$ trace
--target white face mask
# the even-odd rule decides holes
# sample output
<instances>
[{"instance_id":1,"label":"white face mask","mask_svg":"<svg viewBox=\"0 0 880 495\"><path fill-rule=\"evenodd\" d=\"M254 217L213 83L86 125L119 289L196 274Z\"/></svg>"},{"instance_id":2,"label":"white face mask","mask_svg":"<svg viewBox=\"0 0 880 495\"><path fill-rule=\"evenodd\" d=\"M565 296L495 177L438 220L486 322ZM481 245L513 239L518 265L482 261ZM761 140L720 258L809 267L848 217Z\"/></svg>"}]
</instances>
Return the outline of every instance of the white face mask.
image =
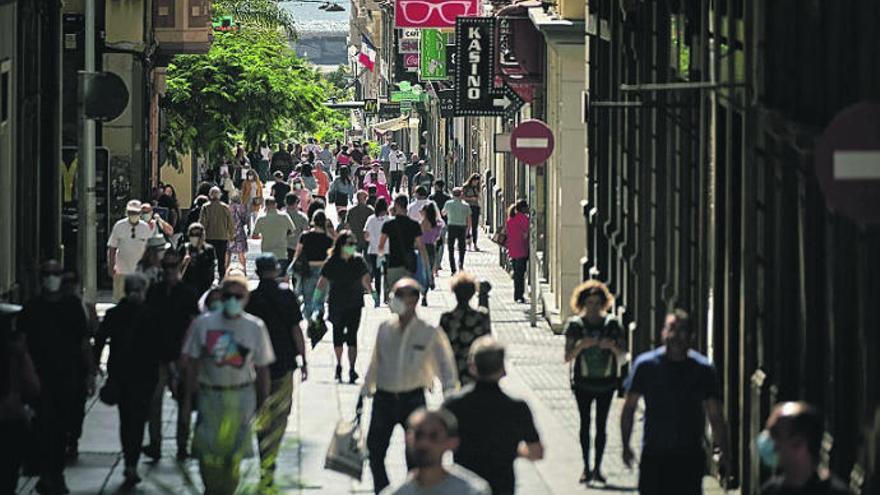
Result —
<instances>
[{"instance_id":1,"label":"white face mask","mask_svg":"<svg viewBox=\"0 0 880 495\"><path fill-rule=\"evenodd\" d=\"M62 281L62 277L58 275L47 275L42 278L43 287L46 291L54 293L60 289Z\"/></svg>"},{"instance_id":2,"label":"white face mask","mask_svg":"<svg viewBox=\"0 0 880 495\"><path fill-rule=\"evenodd\" d=\"M393 314L400 315L404 314L407 310L407 306L405 302L401 298L397 296L393 296L388 303L388 307Z\"/></svg>"},{"instance_id":3,"label":"white face mask","mask_svg":"<svg viewBox=\"0 0 880 495\"><path fill-rule=\"evenodd\" d=\"M140 220L140 214L138 213L136 214L129 214L128 217L129 222L133 224L137 224Z\"/></svg>"},{"instance_id":4,"label":"white face mask","mask_svg":"<svg viewBox=\"0 0 880 495\"><path fill-rule=\"evenodd\" d=\"M195 245L196 245L200 244L201 238L200 236L190 236L189 239L190 244Z\"/></svg>"}]
</instances>

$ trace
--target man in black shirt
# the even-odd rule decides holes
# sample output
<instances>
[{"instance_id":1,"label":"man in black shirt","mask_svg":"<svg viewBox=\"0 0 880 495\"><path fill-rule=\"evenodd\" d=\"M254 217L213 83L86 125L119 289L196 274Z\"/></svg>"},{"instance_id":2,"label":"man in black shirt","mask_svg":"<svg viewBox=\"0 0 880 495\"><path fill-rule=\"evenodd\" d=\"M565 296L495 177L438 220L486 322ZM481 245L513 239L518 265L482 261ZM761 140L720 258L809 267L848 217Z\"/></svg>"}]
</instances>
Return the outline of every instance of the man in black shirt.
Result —
<instances>
[{"instance_id":1,"label":"man in black shirt","mask_svg":"<svg viewBox=\"0 0 880 495\"><path fill-rule=\"evenodd\" d=\"M173 395L177 398L178 377L184 376L178 364L185 335L190 323L198 314L198 295L189 285L182 283L180 276L180 256L178 252L170 249L165 251L162 260L163 279L159 282L152 284L147 292L146 303L150 325L161 335L162 345L162 363L159 370L159 379L152 398L149 422L150 443L144 450L145 454L155 460L161 458L162 430L162 404L166 384L170 387ZM185 460L188 456L187 444L190 430L190 418L178 407L177 428L177 455L179 460Z\"/></svg>"},{"instance_id":2,"label":"man in black shirt","mask_svg":"<svg viewBox=\"0 0 880 495\"><path fill-rule=\"evenodd\" d=\"M279 265L275 256L271 254L263 254L256 261L256 272L260 279L259 286L251 292L246 311L262 319L266 325L272 344L276 359L269 367L271 382L270 396L267 402L268 417L264 429L258 430L259 447L261 463L261 489L268 490L274 483L274 475L277 457L292 405L293 381L293 373L297 368L296 356L301 356L302 362L300 368L303 382L308 376L303 336L299 325L303 319L296 296L287 285L278 283Z\"/></svg>"},{"instance_id":3,"label":"man in black shirt","mask_svg":"<svg viewBox=\"0 0 880 495\"><path fill-rule=\"evenodd\" d=\"M62 267L56 260L48 260L41 268L42 289L41 293L26 303L19 317L19 327L26 338L27 343L41 387L41 396L36 408L37 415L35 425L41 479L37 485L37 491L41 493L66 493L66 486L63 474L66 442L72 428L70 417L78 401L78 392L84 383L89 397L94 393L94 369L91 350L88 341L88 324L82 301L76 296L66 295L61 291L62 279Z\"/></svg>"},{"instance_id":4,"label":"man in black shirt","mask_svg":"<svg viewBox=\"0 0 880 495\"><path fill-rule=\"evenodd\" d=\"M290 186L289 186L285 180L287 176L280 171L276 171L273 176L274 182L271 188L272 196L278 199L278 201L282 201L291 190Z\"/></svg>"},{"instance_id":5,"label":"man in black shirt","mask_svg":"<svg viewBox=\"0 0 880 495\"><path fill-rule=\"evenodd\" d=\"M422 231L419 223L409 218L407 214L408 199L406 195L400 194L394 200L393 212L395 217L383 225L379 241L379 253L384 252L385 246L389 246L389 252L386 262L386 288L392 287L397 281L407 277L414 277L417 268L416 249L424 261L428 259L426 250L421 240Z\"/></svg>"},{"instance_id":6,"label":"man in black shirt","mask_svg":"<svg viewBox=\"0 0 880 495\"><path fill-rule=\"evenodd\" d=\"M444 407L455 415L459 424L460 445L454 455L455 462L477 474L488 482L494 495L511 495L515 490L514 462L518 456L534 461L543 459L543 447L533 421L531 411L525 402L509 397L499 388L499 381L506 373L504 365L504 348L489 335L476 339L470 348L469 365L471 374L477 378L476 383L465 387L460 393L446 400Z\"/></svg>"},{"instance_id":7,"label":"man in black shirt","mask_svg":"<svg viewBox=\"0 0 880 495\"><path fill-rule=\"evenodd\" d=\"M822 415L815 407L804 402L786 402L775 405L767 421L766 428L757 438L756 445L762 462L772 469L779 468L779 474L771 479L761 490L761 495L844 495L849 493L846 485L824 469L819 467L822 443L825 429Z\"/></svg>"}]
</instances>

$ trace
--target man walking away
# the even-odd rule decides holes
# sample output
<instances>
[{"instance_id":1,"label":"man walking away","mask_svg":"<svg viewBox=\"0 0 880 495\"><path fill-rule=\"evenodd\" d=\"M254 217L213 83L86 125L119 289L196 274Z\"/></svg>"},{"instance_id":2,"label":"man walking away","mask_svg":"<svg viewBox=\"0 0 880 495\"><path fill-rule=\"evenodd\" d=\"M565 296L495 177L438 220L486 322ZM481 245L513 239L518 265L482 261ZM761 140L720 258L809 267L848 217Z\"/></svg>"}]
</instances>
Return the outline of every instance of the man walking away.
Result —
<instances>
[{"instance_id":1,"label":"man walking away","mask_svg":"<svg viewBox=\"0 0 880 495\"><path fill-rule=\"evenodd\" d=\"M505 348L489 335L478 338L472 344L468 361L471 374L476 377L476 383L463 389L461 393L449 398L444 405L458 420L461 443L454 455L455 462L477 474L490 484L493 495L512 495L515 491L514 462L518 456L534 461L542 460L544 450L534 423L530 409L525 402L510 397L501 390L498 381L507 374L504 363Z\"/></svg>"},{"instance_id":2,"label":"man walking away","mask_svg":"<svg viewBox=\"0 0 880 495\"><path fill-rule=\"evenodd\" d=\"M378 248L379 252L383 252L387 244L389 248L389 253L386 263L386 287L392 287L397 281L407 277L413 277L417 268L416 251L424 259L428 259L426 250L421 240L422 231L419 223L407 217L407 197L399 194L394 201L394 218L383 225Z\"/></svg>"},{"instance_id":3,"label":"man walking away","mask_svg":"<svg viewBox=\"0 0 880 495\"><path fill-rule=\"evenodd\" d=\"M757 449L763 464L772 470L778 470L778 474L763 486L760 493L764 495L842 495L850 493L846 485L839 479L820 466L821 449L825 430L824 419L817 408L804 402L786 402L775 405L768 419L765 430L761 432L756 441Z\"/></svg>"},{"instance_id":4,"label":"man walking away","mask_svg":"<svg viewBox=\"0 0 880 495\"><path fill-rule=\"evenodd\" d=\"M203 206L200 215L199 221L205 228L207 242L214 247L217 259L218 278L222 279L225 275L227 258L226 254L229 241L234 237L234 225L232 216L228 205L220 201L221 192L219 188L213 186L209 192L209 203Z\"/></svg>"},{"instance_id":5,"label":"man walking away","mask_svg":"<svg viewBox=\"0 0 880 495\"><path fill-rule=\"evenodd\" d=\"M367 192L363 190L359 190L356 195L356 205L348 210L346 218L349 228L352 232L357 240L358 251L362 254L366 253L368 243L365 239L364 234L364 230L367 220L374 212L373 208L367 205L367 200L368 196Z\"/></svg>"},{"instance_id":6,"label":"man walking away","mask_svg":"<svg viewBox=\"0 0 880 495\"><path fill-rule=\"evenodd\" d=\"M146 250L147 242L152 235L150 227L140 218L142 206L141 202L137 200L130 200L126 207L126 218L120 220L115 223L108 238L107 247L107 264L108 272L113 280L113 301L119 301L124 295L124 280L125 276L136 272L137 265Z\"/></svg>"},{"instance_id":7,"label":"man walking away","mask_svg":"<svg viewBox=\"0 0 880 495\"><path fill-rule=\"evenodd\" d=\"M205 493L211 495L230 495L236 492L240 477L240 460L252 456L252 431L255 411L260 409L269 396L271 387L269 365L276 360L270 338L263 320L243 312L248 300L247 280L242 276L229 276L222 283L223 310L196 319L190 329L183 351L187 380L187 391L182 407L191 411L193 393L198 390L198 417L193 442L193 453L199 460L201 477L205 484Z\"/></svg>"},{"instance_id":8,"label":"man walking away","mask_svg":"<svg viewBox=\"0 0 880 495\"><path fill-rule=\"evenodd\" d=\"M361 393L374 396L372 413L367 438L367 445L375 492L380 493L389 483L384 460L394 428L398 423L402 426L413 411L425 405L425 389L432 386L435 376L439 377L445 394L455 390L458 384L451 349L445 334L417 316L416 311L421 288L413 278L404 278L393 286L389 307L394 316L380 325L372 357ZM412 467L412 459L408 459L408 467Z\"/></svg>"},{"instance_id":9,"label":"man walking away","mask_svg":"<svg viewBox=\"0 0 880 495\"><path fill-rule=\"evenodd\" d=\"M622 456L625 466L631 466L634 458L630 443L635 411L640 397L645 399L645 420L642 455L639 470L639 492L643 495L702 495L702 481L706 461L702 443L706 415L710 421L715 442L720 449L722 473L730 474L729 443L727 426L723 416L716 373L706 357L690 349L693 335L688 314L679 309L667 315L662 334L663 346L638 356L627 382L627 392L621 418Z\"/></svg>"},{"instance_id":10,"label":"man walking away","mask_svg":"<svg viewBox=\"0 0 880 495\"><path fill-rule=\"evenodd\" d=\"M466 237L471 225L471 208L469 204L462 199L462 190L459 186L453 189L453 198L444 205L443 212L447 219L449 259L450 269L453 274L457 271L455 260L455 245L458 244L459 258L459 268L463 269L466 250Z\"/></svg>"},{"instance_id":11,"label":"man walking away","mask_svg":"<svg viewBox=\"0 0 880 495\"><path fill-rule=\"evenodd\" d=\"M442 409L435 411L420 408L411 414L407 422L408 428L406 439L408 456L413 460L414 468L410 472L405 482L396 488L383 490L382 495L488 495L495 492L490 489L486 482L475 474L462 467L455 465L444 467L441 459L447 451L455 451L459 443L456 419L450 412Z\"/></svg>"},{"instance_id":12,"label":"man walking away","mask_svg":"<svg viewBox=\"0 0 880 495\"><path fill-rule=\"evenodd\" d=\"M469 354L472 343L479 337L490 334L490 318L486 308L475 309L471 307L470 302L477 291L477 283L473 275L466 272L461 272L452 277L450 288L455 296L457 304L454 310L441 314L440 326L446 334L449 340L456 360L459 379L463 386L472 382L474 376L470 373L468 362Z\"/></svg>"},{"instance_id":13,"label":"man walking away","mask_svg":"<svg viewBox=\"0 0 880 495\"><path fill-rule=\"evenodd\" d=\"M264 253L272 253L279 260L286 260L287 256L288 240L293 233L295 228L291 219L287 214L279 212L277 208L276 198L270 196L265 199L265 213L257 218L253 233L253 239L261 238L261 248ZM282 267L285 271L287 266Z\"/></svg>"},{"instance_id":14,"label":"man walking away","mask_svg":"<svg viewBox=\"0 0 880 495\"><path fill-rule=\"evenodd\" d=\"M304 342L300 324L303 319L296 296L286 284L279 284L277 280L279 275L279 262L273 254L267 253L256 259L256 272L260 279L259 286L251 292L246 311L263 320L268 330L276 360L269 368L271 382L270 395L264 413L264 428L257 431L261 464L261 489L270 490L274 484L274 475L277 457L292 407L293 375L298 366L297 357L299 357L302 380L306 380L308 376Z\"/></svg>"},{"instance_id":15,"label":"man walking away","mask_svg":"<svg viewBox=\"0 0 880 495\"><path fill-rule=\"evenodd\" d=\"M299 197L296 193L292 192L285 195L285 209L286 213L290 218L294 228L293 232L288 236L287 249L287 267L293 262L293 257L301 235L309 228L309 221L307 216L300 210L300 201Z\"/></svg>"}]
</instances>

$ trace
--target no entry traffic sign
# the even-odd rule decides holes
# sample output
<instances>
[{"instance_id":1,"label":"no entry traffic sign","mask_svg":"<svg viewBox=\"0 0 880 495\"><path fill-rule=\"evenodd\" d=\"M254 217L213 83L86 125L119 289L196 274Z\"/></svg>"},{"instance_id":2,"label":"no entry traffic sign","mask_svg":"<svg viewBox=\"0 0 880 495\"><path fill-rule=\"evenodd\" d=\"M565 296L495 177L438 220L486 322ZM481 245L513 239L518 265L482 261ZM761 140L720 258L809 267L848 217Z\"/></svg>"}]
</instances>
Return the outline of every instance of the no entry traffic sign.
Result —
<instances>
[{"instance_id":1,"label":"no entry traffic sign","mask_svg":"<svg viewBox=\"0 0 880 495\"><path fill-rule=\"evenodd\" d=\"M511 151L516 157L529 165L537 165L542 163L552 154L554 147L554 138L551 129L542 121L535 119L530 119L522 122L511 132Z\"/></svg>"},{"instance_id":2,"label":"no entry traffic sign","mask_svg":"<svg viewBox=\"0 0 880 495\"><path fill-rule=\"evenodd\" d=\"M862 102L843 110L835 117L818 142L815 153L815 161L817 178L826 199L827 205L841 214L861 223L880 223L880 104L874 103Z\"/></svg>"}]
</instances>

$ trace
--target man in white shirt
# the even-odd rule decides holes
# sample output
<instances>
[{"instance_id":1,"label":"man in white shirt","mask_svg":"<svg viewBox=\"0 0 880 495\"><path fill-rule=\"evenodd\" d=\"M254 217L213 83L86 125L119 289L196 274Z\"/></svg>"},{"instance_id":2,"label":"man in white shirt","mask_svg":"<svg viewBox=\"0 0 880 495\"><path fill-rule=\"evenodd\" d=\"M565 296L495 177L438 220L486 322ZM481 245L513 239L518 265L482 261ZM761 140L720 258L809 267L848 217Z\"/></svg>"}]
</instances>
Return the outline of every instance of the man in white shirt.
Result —
<instances>
[{"instance_id":1,"label":"man in white shirt","mask_svg":"<svg viewBox=\"0 0 880 495\"><path fill-rule=\"evenodd\" d=\"M429 411L421 407L409 417L406 437L407 451L415 466L410 472L405 482L394 489L389 487L383 491L381 495L488 495L492 493L487 482L472 472L456 464L448 467L443 466L443 457L446 452L456 450L459 444L458 431L456 418L448 411L444 409Z\"/></svg>"},{"instance_id":2,"label":"man in white shirt","mask_svg":"<svg viewBox=\"0 0 880 495\"><path fill-rule=\"evenodd\" d=\"M435 210L439 221L440 217L440 210L432 200L428 199L428 190L422 186L415 187L414 201L407 206L407 216L417 222L421 222L421 211L424 206L428 204L433 205Z\"/></svg>"},{"instance_id":3,"label":"man in white shirt","mask_svg":"<svg viewBox=\"0 0 880 495\"><path fill-rule=\"evenodd\" d=\"M107 264L108 274L113 278L113 295L114 301L119 301L124 295L124 282L125 276L136 272L137 264L145 252L149 238L153 235L153 229L145 222L141 220L142 204L137 200L132 200L127 203L126 210L127 217L116 222L111 231L107 244Z\"/></svg>"},{"instance_id":4,"label":"man in white shirt","mask_svg":"<svg viewBox=\"0 0 880 495\"><path fill-rule=\"evenodd\" d=\"M454 391L458 386L456 366L448 339L442 331L422 320L415 314L422 288L413 278L403 278L392 287L393 296L388 303L390 310L396 315L380 325L372 358L361 394L373 396L373 408L367 438L367 445L374 484L375 493L380 493L389 483L384 460L394 428L399 424L403 427L412 412L425 405L425 389L432 387L435 376L439 377L445 394Z\"/></svg>"},{"instance_id":5,"label":"man in white shirt","mask_svg":"<svg viewBox=\"0 0 880 495\"><path fill-rule=\"evenodd\" d=\"M406 163L406 158L403 152L398 149L398 145L395 141L390 144L390 151L388 156L389 170L391 177L391 182L389 190L393 189L395 193L399 193L405 165Z\"/></svg>"}]
</instances>

